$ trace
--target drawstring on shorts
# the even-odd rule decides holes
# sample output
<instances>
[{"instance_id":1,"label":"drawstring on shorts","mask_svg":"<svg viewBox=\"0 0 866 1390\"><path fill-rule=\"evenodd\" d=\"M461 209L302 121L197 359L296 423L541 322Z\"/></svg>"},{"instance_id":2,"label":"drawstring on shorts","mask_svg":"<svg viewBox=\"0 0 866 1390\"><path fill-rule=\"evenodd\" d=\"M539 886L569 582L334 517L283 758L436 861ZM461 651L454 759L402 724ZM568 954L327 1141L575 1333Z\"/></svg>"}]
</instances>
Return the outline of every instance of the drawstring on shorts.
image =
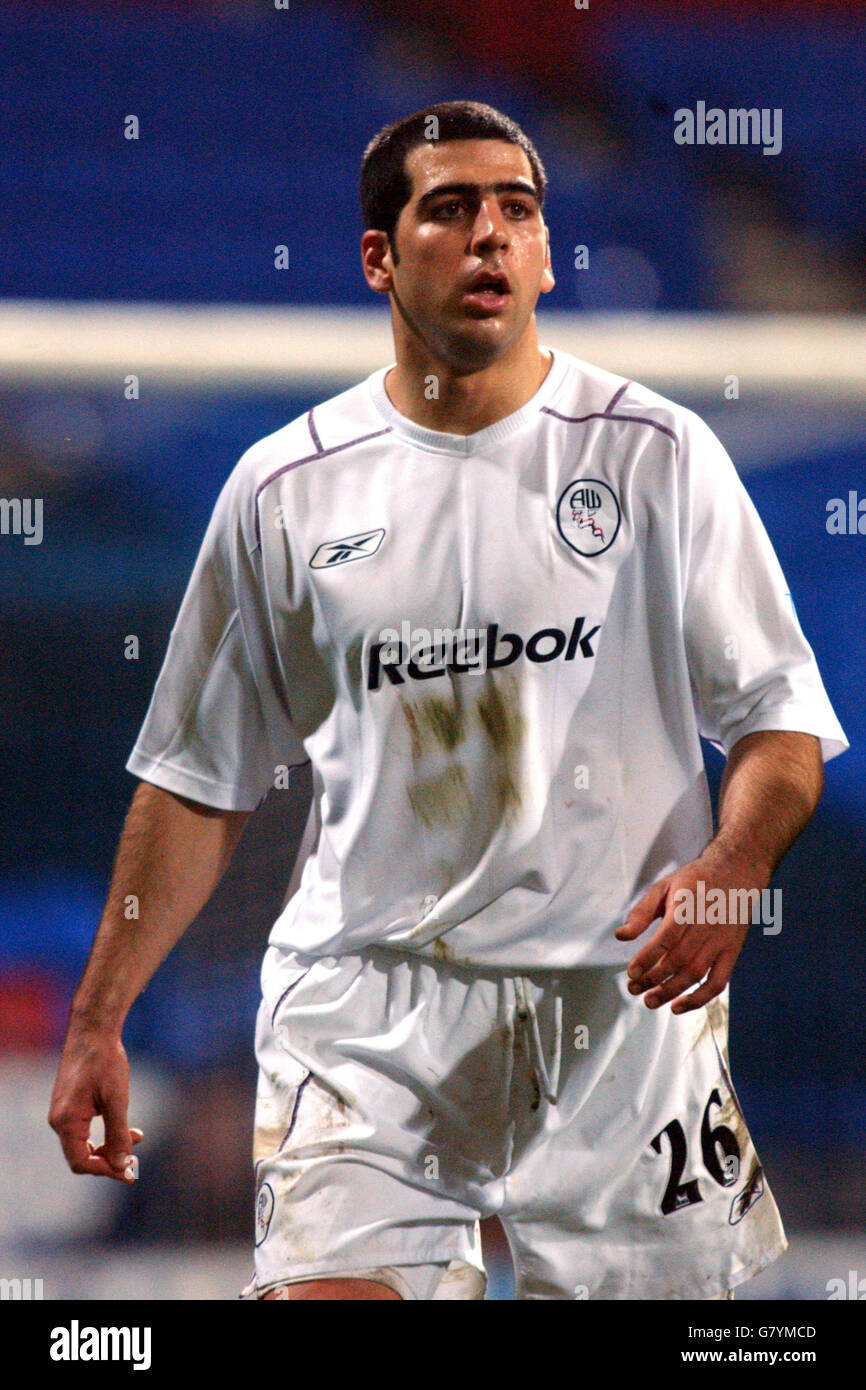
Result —
<instances>
[{"instance_id":1,"label":"drawstring on shorts","mask_svg":"<svg viewBox=\"0 0 866 1390\"><path fill-rule=\"evenodd\" d=\"M551 1067L549 1072L543 1049L538 1018L531 992L531 982L525 977L515 976L514 981L517 1004L517 1019L525 1025L530 1023L526 1034L532 1038L534 1058L533 1067L540 1092L550 1104L556 1105L560 1075L562 1050L562 996L557 992L554 997L554 1037Z\"/></svg>"}]
</instances>

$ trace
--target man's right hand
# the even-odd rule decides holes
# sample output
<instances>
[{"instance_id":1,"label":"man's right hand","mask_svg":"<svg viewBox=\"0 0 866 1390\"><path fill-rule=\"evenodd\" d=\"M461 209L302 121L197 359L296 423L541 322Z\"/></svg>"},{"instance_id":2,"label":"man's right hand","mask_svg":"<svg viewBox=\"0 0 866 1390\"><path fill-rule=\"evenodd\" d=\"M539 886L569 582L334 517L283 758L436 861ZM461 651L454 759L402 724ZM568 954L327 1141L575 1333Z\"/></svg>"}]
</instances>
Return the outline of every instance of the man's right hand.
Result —
<instances>
[{"instance_id":1,"label":"man's right hand","mask_svg":"<svg viewBox=\"0 0 866 1390\"><path fill-rule=\"evenodd\" d=\"M137 1161L133 1155L133 1146L143 1138L142 1130L128 1128L129 1064L120 1036L113 1034L95 1033L71 1028L66 1041L51 1101L49 1123L58 1135L68 1164L74 1173L109 1177L130 1184L137 1179ZM89 1138L91 1121L97 1115L104 1117L105 1141L96 1147Z\"/></svg>"},{"instance_id":2,"label":"man's right hand","mask_svg":"<svg viewBox=\"0 0 866 1390\"><path fill-rule=\"evenodd\" d=\"M121 1038L124 1019L157 968L210 897L226 867L250 814L244 811L224 811L192 801L142 781L134 794L119 844L108 896L85 971L72 1002L68 1031L48 1117L73 1172L113 1178L128 1183L135 1182L137 1164L132 1150L143 1134L127 1126L129 1066ZM105 1142L96 1147L89 1139L90 1123L99 1114L105 1123ZM129 901L148 906L142 916L128 917Z\"/></svg>"}]
</instances>

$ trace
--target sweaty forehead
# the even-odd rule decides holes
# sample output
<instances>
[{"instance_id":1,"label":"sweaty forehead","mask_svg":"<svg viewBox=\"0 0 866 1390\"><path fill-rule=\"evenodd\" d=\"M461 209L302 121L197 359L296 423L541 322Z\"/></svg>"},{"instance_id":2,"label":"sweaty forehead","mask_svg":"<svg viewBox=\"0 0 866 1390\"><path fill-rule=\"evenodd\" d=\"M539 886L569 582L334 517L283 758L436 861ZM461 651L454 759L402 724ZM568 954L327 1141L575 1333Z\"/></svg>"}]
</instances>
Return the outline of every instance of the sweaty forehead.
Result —
<instances>
[{"instance_id":1,"label":"sweaty forehead","mask_svg":"<svg viewBox=\"0 0 866 1390\"><path fill-rule=\"evenodd\" d=\"M477 183L482 185L515 179L523 179L534 185L531 165L525 152L518 146L505 141L472 139L437 143L425 143L412 149L406 157L405 170L411 181L413 198L423 196L425 192L441 183Z\"/></svg>"}]
</instances>

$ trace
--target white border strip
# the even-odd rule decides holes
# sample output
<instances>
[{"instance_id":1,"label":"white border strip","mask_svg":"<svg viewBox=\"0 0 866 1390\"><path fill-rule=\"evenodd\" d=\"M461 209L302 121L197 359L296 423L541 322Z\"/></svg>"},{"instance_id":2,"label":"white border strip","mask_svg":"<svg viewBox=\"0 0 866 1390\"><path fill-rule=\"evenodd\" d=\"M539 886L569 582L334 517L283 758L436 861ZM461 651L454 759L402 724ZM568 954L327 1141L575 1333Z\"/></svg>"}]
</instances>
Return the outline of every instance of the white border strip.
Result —
<instances>
[{"instance_id":1,"label":"white border strip","mask_svg":"<svg viewBox=\"0 0 866 1390\"><path fill-rule=\"evenodd\" d=\"M160 383L220 388L242 383L266 387L325 381L348 385L394 359L387 307L314 309L237 306L33 301L0 301L0 381L121 384L128 374ZM866 316L577 314L542 310L538 319L540 340L656 389L699 391L722 397L726 377L738 376L740 396L791 390L800 395L866 399Z\"/></svg>"}]
</instances>

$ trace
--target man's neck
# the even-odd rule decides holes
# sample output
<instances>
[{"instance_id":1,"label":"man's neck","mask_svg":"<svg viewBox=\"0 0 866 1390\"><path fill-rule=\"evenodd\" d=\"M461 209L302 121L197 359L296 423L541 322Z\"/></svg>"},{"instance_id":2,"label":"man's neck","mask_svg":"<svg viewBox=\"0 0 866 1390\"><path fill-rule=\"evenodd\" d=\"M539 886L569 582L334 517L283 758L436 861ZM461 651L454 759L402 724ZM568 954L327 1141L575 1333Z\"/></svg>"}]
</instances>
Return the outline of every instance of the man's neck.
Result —
<instances>
[{"instance_id":1,"label":"man's neck","mask_svg":"<svg viewBox=\"0 0 866 1390\"><path fill-rule=\"evenodd\" d=\"M516 412L537 393L552 364L552 356L541 351L534 340L515 357L508 355L477 372L457 374L440 360L426 355L422 359L414 352L399 352L396 366L385 376L385 389L394 408L414 423L431 430L459 435L473 434Z\"/></svg>"}]
</instances>

